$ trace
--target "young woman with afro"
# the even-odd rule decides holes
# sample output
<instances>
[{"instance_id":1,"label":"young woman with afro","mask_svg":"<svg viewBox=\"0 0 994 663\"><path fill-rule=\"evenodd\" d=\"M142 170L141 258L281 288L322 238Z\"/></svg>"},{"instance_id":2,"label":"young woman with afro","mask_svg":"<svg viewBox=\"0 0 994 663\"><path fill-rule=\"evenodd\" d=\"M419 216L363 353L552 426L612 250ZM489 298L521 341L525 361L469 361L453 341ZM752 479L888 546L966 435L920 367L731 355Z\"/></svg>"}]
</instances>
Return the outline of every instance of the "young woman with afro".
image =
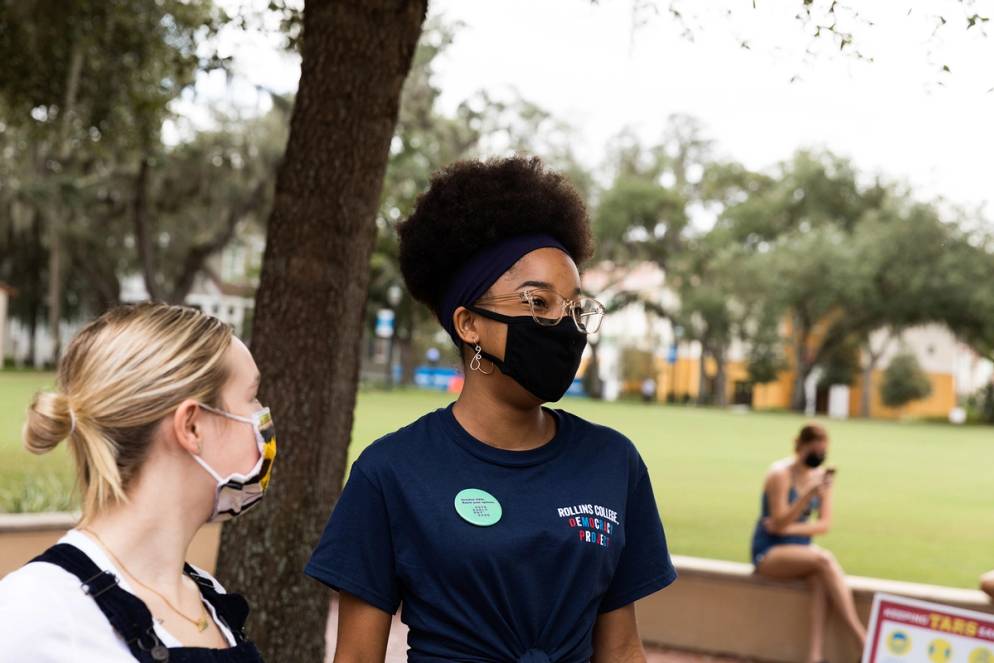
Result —
<instances>
[{"instance_id":1,"label":"young woman with afro","mask_svg":"<svg viewBox=\"0 0 994 663\"><path fill-rule=\"evenodd\" d=\"M592 239L585 205L567 179L530 158L457 163L436 174L410 217L399 226L401 267L410 293L432 309L462 355L466 378L458 400L371 444L359 458L305 572L341 593L336 662L383 661L393 612L403 603L402 619L409 627L409 661L559 663L644 661L633 602L669 585L676 578L646 467L633 444L619 432L542 404L559 401L573 382L589 334L598 330L604 307L582 294L578 266L592 255Z\"/></svg>"}]
</instances>

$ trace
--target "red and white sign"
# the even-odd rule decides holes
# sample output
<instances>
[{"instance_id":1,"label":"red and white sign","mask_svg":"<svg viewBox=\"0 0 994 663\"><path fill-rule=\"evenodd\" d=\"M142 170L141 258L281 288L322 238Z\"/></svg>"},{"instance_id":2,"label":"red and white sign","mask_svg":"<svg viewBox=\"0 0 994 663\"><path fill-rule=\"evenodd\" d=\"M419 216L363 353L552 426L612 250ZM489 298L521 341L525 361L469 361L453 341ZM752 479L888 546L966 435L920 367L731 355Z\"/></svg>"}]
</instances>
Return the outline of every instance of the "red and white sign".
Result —
<instances>
[{"instance_id":1,"label":"red and white sign","mask_svg":"<svg viewBox=\"0 0 994 663\"><path fill-rule=\"evenodd\" d=\"M960 609L932 603L878 593L874 600L866 648L861 663L994 663L994 615Z\"/></svg>"}]
</instances>

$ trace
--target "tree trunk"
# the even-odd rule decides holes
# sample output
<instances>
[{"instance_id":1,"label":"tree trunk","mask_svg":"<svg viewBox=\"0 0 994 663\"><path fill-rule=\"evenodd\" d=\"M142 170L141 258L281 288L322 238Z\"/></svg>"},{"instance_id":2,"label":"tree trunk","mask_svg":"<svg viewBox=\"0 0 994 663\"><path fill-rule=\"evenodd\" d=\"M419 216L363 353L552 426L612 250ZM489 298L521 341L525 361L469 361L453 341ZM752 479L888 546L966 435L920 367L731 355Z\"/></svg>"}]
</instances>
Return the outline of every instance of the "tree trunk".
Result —
<instances>
[{"instance_id":1,"label":"tree trunk","mask_svg":"<svg viewBox=\"0 0 994 663\"><path fill-rule=\"evenodd\" d=\"M285 158L279 169L253 323L253 349L262 373L262 397L272 405L281 443L269 496L257 510L223 528L218 567L221 580L233 590L246 593L254 611L247 630L269 662L322 661L330 593L301 573L341 490L357 388L362 324L369 277L369 260L376 233L374 222L398 111L402 84L409 70L426 12L426 0L354 0L331 3L308 0L304 7L301 76Z\"/></svg>"},{"instance_id":2,"label":"tree trunk","mask_svg":"<svg viewBox=\"0 0 994 663\"><path fill-rule=\"evenodd\" d=\"M37 333L40 308L40 300L36 297L31 306L31 311L29 321L29 338L28 363L31 368L37 368Z\"/></svg>"},{"instance_id":3,"label":"tree trunk","mask_svg":"<svg viewBox=\"0 0 994 663\"><path fill-rule=\"evenodd\" d=\"M49 252L49 276L48 299L50 332L53 344L52 357L53 364L57 364L61 353L61 343L60 326L62 315L62 302L63 288L62 275L63 253L63 229L64 217L67 213L60 202L56 198L53 202L53 208L49 218L50 243ZM63 104L59 110L60 130L57 158L61 167L58 175L64 177L72 147L70 140L72 117L74 113L83 63L82 47L77 39L72 49Z\"/></svg>"},{"instance_id":4,"label":"tree trunk","mask_svg":"<svg viewBox=\"0 0 994 663\"><path fill-rule=\"evenodd\" d=\"M867 418L870 416L871 404L871 399L872 377L874 368L875 360L867 361L863 369L861 389L860 416Z\"/></svg>"},{"instance_id":5,"label":"tree trunk","mask_svg":"<svg viewBox=\"0 0 994 663\"><path fill-rule=\"evenodd\" d=\"M61 338L60 323L62 315L62 278L61 274L62 258L62 236L61 224L58 211L50 217L49 281L47 294L49 331L52 343L51 361L53 365L57 364L61 353Z\"/></svg>"},{"instance_id":6,"label":"tree trunk","mask_svg":"<svg viewBox=\"0 0 994 663\"><path fill-rule=\"evenodd\" d=\"M31 368L37 368L37 336L39 320L41 316L42 296L44 289L43 269L44 253L42 245L42 222L39 211L35 209L31 219L32 258L31 262L37 269L29 276L30 293L24 293L30 298L28 363Z\"/></svg>"},{"instance_id":7,"label":"tree trunk","mask_svg":"<svg viewBox=\"0 0 994 663\"><path fill-rule=\"evenodd\" d=\"M804 412L806 404L806 396L805 383L809 375L812 368L809 363L807 356L807 346L808 334L805 332L798 334L795 331L795 361L794 370L795 376L791 400L791 409L798 412Z\"/></svg>"},{"instance_id":8,"label":"tree trunk","mask_svg":"<svg viewBox=\"0 0 994 663\"><path fill-rule=\"evenodd\" d=\"M864 349L867 356L867 360L863 368L860 413L862 417L869 418L871 409L872 385L872 378L873 372L882 355L889 347L892 336L888 334L882 347L877 352L873 349L871 340L868 336Z\"/></svg>"},{"instance_id":9,"label":"tree trunk","mask_svg":"<svg viewBox=\"0 0 994 663\"><path fill-rule=\"evenodd\" d=\"M584 388L588 397L599 400L603 398L603 386L600 377L600 371L598 350L600 341L594 342L590 340L589 345L591 352L584 374L582 381Z\"/></svg>"},{"instance_id":10,"label":"tree trunk","mask_svg":"<svg viewBox=\"0 0 994 663\"><path fill-rule=\"evenodd\" d=\"M149 167L149 158L146 153L141 159L138 173L136 177L133 205L133 224L138 253L142 268L146 292L150 300L157 301L163 301L164 297L159 285L156 264L157 253L153 230L150 226L147 198Z\"/></svg>"},{"instance_id":11,"label":"tree trunk","mask_svg":"<svg viewBox=\"0 0 994 663\"><path fill-rule=\"evenodd\" d=\"M725 348L719 346L714 354L716 365L716 373L714 383L714 390L715 394L714 401L717 406L725 408L728 404L726 385L726 371Z\"/></svg>"},{"instance_id":12,"label":"tree trunk","mask_svg":"<svg viewBox=\"0 0 994 663\"><path fill-rule=\"evenodd\" d=\"M706 362L708 354L706 347L701 341L701 352L698 366L699 374L699 380L697 400L697 405L707 405L710 401L709 387L710 380L706 368Z\"/></svg>"},{"instance_id":13,"label":"tree trunk","mask_svg":"<svg viewBox=\"0 0 994 663\"><path fill-rule=\"evenodd\" d=\"M795 376L791 400L791 410L798 412L804 412L806 408L807 400L805 384L807 379L810 374L810 368L806 367L798 367Z\"/></svg>"}]
</instances>

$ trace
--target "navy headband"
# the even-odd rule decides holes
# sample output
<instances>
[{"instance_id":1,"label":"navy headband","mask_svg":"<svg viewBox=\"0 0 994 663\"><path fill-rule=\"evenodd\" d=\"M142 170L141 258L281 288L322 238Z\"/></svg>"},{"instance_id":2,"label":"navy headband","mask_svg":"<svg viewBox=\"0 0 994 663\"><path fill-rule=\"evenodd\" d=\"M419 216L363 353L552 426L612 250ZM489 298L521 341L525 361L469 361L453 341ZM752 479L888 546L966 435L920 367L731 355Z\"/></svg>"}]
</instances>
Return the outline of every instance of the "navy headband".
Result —
<instances>
[{"instance_id":1,"label":"navy headband","mask_svg":"<svg viewBox=\"0 0 994 663\"><path fill-rule=\"evenodd\" d=\"M544 234L514 236L501 241L478 252L464 265L452 279L436 310L436 317L458 348L462 343L456 331L452 316L458 307L472 304L486 293L489 288L509 269L526 254L541 248L556 248L570 254L563 244L550 235Z\"/></svg>"}]
</instances>

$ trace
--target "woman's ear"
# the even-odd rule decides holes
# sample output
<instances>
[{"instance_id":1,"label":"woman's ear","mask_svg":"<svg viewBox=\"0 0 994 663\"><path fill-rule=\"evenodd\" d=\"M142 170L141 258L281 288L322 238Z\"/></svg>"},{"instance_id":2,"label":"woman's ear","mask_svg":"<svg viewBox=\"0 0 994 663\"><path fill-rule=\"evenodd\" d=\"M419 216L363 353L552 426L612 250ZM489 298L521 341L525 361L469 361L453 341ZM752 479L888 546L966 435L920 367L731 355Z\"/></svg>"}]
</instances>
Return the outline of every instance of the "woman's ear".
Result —
<instances>
[{"instance_id":1,"label":"woman's ear","mask_svg":"<svg viewBox=\"0 0 994 663\"><path fill-rule=\"evenodd\" d=\"M180 446L190 453L197 454L202 453L203 441L202 433L203 427L203 411L193 399L187 399L180 404L173 416L172 423L173 432Z\"/></svg>"},{"instance_id":2,"label":"woman's ear","mask_svg":"<svg viewBox=\"0 0 994 663\"><path fill-rule=\"evenodd\" d=\"M479 341L480 337L479 331L476 324L477 320L475 315L465 307L460 306L453 312L453 321L456 332L463 342L471 346L475 346Z\"/></svg>"}]
</instances>

